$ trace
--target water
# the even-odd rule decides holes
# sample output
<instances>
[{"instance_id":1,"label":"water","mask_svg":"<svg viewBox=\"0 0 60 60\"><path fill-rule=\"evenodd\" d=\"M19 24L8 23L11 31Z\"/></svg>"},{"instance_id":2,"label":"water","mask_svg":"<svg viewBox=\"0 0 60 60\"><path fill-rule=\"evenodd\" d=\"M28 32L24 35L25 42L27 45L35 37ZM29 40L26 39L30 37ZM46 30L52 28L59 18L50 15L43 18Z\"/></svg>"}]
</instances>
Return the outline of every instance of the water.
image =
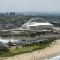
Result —
<instances>
[{"instance_id":1,"label":"water","mask_svg":"<svg viewBox=\"0 0 60 60\"><path fill-rule=\"evenodd\" d=\"M60 60L60 55L58 55L51 58L47 59L43 59L45 60Z\"/></svg>"},{"instance_id":2,"label":"water","mask_svg":"<svg viewBox=\"0 0 60 60\"><path fill-rule=\"evenodd\" d=\"M11 39L7 38L9 39L6 38L1 38L0 36L0 42L4 43L2 44L7 44L10 40L13 44L13 42L17 42L19 40Z\"/></svg>"},{"instance_id":3,"label":"water","mask_svg":"<svg viewBox=\"0 0 60 60\"><path fill-rule=\"evenodd\" d=\"M47 40L45 39L37 40L31 39L27 39L24 41L20 39L16 38L17 39L9 38L1 38L0 36L0 42L4 43L2 44L7 44L9 41L13 43L22 44L24 44L26 41L26 44L38 43L41 41Z\"/></svg>"}]
</instances>

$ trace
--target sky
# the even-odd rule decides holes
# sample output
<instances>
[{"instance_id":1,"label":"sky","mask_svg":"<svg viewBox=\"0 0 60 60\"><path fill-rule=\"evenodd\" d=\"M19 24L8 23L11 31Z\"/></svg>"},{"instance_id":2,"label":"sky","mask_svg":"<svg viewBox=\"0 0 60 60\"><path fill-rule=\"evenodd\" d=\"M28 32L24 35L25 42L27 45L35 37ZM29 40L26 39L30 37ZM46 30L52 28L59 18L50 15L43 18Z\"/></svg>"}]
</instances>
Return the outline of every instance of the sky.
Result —
<instances>
[{"instance_id":1,"label":"sky","mask_svg":"<svg viewBox=\"0 0 60 60\"><path fill-rule=\"evenodd\" d=\"M60 12L60 0L0 0L0 12Z\"/></svg>"}]
</instances>

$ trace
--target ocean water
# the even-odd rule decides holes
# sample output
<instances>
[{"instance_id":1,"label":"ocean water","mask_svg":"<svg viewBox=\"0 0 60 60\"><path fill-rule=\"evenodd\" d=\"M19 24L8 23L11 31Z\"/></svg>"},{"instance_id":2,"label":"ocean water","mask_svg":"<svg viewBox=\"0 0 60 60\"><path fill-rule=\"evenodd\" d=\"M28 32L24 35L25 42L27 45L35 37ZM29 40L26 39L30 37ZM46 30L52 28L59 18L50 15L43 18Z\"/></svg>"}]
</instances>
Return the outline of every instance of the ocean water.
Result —
<instances>
[{"instance_id":1,"label":"ocean water","mask_svg":"<svg viewBox=\"0 0 60 60\"><path fill-rule=\"evenodd\" d=\"M43 60L60 60L60 55L58 55L51 58L45 59Z\"/></svg>"}]
</instances>

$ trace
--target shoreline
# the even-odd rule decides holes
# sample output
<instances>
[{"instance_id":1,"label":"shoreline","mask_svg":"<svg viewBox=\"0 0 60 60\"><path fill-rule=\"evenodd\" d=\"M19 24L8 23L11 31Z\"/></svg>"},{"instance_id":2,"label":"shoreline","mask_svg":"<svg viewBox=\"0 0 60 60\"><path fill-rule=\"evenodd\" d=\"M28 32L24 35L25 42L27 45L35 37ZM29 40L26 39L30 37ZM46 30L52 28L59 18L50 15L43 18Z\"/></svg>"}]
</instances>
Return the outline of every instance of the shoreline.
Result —
<instances>
[{"instance_id":1,"label":"shoreline","mask_svg":"<svg viewBox=\"0 0 60 60\"><path fill-rule=\"evenodd\" d=\"M31 53L20 54L12 57L8 57L5 59L2 60L14 60L12 59L17 60L44 60L45 58L49 58L54 56L60 54L60 40L56 40L56 42L54 42L51 46L44 49L39 50L31 52Z\"/></svg>"},{"instance_id":2,"label":"shoreline","mask_svg":"<svg viewBox=\"0 0 60 60\"><path fill-rule=\"evenodd\" d=\"M46 50L51 52L49 53L46 52L46 55L45 56L43 55L43 57L42 58L39 58L35 60L45 60L45 59L50 59L50 58L60 55L60 51L59 51L60 50L60 40L56 40L55 44L51 45L51 47L49 49ZM50 50L49 50L50 49ZM45 53L44 54L45 54Z\"/></svg>"},{"instance_id":3,"label":"shoreline","mask_svg":"<svg viewBox=\"0 0 60 60\"><path fill-rule=\"evenodd\" d=\"M60 51L59 53L57 53L46 56L45 57L36 59L37 60L41 60L39 59L43 60L52 58L56 56L59 56L60 55Z\"/></svg>"}]
</instances>

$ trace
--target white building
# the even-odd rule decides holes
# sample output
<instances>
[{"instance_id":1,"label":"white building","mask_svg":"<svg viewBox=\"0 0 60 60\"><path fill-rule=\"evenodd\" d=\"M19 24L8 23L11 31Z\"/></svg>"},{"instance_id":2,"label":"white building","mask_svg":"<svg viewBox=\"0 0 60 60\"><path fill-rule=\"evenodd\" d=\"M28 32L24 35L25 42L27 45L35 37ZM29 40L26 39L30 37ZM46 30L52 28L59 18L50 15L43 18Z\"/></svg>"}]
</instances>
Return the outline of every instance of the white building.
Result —
<instances>
[{"instance_id":1,"label":"white building","mask_svg":"<svg viewBox=\"0 0 60 60\"><path fill-rule=\"evenodd\" d=\"M41 18L34 18L32 19L31 19L26 23L21 26L21 28L25 30L38 31L44 31L49 30L53 30L54 26L45 20Z\"/></svg>"}]
</instances>

